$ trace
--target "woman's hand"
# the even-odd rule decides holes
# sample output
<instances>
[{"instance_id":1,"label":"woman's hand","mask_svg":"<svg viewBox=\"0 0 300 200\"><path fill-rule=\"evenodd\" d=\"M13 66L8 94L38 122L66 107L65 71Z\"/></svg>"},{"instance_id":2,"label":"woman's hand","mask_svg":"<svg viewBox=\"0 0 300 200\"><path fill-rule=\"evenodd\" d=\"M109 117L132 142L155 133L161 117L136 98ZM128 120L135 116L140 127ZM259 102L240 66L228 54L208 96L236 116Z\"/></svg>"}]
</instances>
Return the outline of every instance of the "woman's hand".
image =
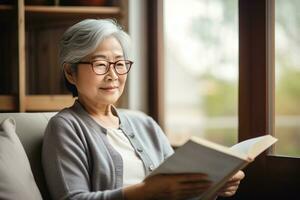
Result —
<instances>
[{"instance_id":1,"label":"woman's hand","mask_svg":"<svg viewBox=\"0 0 300 200\"><path fill-rule=\"evenodd\" d=\"M156 175L145 179L142 183L124 188L124 193L125 199L130 200L138 199L153 200L165 199L172 200L180 200L187 199L193 197L199 196L206 190L211 186L211 182L209 181L207 176L203 174L180 174L176 175Z\"/></svg>"},{"instance_id":2,"label":"woman's hand","mask_svg":"<svg viewBox=\"0 0 300 200\"><path fill-rule=\"evenodd\" d=\"M244 172L243 171L239 171L233 176L232 176L222 188L219 193L220 196L226 197L233 196L236 192L240 183L240 182L245 176Z\"/></svg>"}]
</instances>

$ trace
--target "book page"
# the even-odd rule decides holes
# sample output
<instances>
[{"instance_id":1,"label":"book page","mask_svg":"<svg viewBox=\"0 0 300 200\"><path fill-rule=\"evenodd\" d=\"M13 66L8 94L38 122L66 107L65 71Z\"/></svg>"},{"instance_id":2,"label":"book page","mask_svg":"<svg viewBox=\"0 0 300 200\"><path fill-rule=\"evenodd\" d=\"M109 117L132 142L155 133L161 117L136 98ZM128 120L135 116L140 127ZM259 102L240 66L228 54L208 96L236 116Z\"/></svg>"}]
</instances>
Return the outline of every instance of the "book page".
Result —
<instances>
[{"instance_id":1,"label":"book page","mask_svg":"<svg viewBox=\"0 0 300 200\"><path fill-rule=\"evenodd\" d=\"M207 140L202 138L196 137L192 137L191 140L196 143L215 150L218 151L234 156L242 159L247 160L247 153L245 153L241 151L232 151L229 147L218 144Z\"/></svg>"},{"instance_id":2,"label":"book page","mask_svg":"<svg viewBox=\"0 0 300 200\"><path fill-rule=\"evenodd\" d=\"M238 152L242 152L247 155L251 158L253 159L277 141L277 139L270 135L264 135L266 136L262 136L246 140L237 144L232 146L230 149L233 151Z\"/></svg>"}]
</instances>

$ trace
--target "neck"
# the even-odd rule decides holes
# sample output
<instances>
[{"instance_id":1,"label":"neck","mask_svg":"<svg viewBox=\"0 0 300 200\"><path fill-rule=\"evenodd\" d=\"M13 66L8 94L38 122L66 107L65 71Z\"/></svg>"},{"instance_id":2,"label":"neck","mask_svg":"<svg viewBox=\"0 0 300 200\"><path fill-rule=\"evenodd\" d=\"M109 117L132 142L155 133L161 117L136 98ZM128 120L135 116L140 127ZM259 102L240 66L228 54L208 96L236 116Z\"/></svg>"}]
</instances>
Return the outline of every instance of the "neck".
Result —
<instances>
[{"instance_id":1,"label":"neck","mask_svg":"<svg viewBox=\"0 0 300 200\"><path fill-rule=\"evenodd\" d=\"M96 103L83 98L80 98L79 96L78 100L80 103L89 114L96 117L105 117L114 116L112 112L112 104L106 104Z\"/></svg>"},{"instance_id":2,"label":"neck","mask_svg":"<svg viewBox=\"0 0 300 200\"><path fill-rule=\"evenodd\" d=\"M102 126L106 128L118 128L119 126L119 118L112 113L112 104L102 104L96 103L80 98L78 98L78 101L94 120Z\"/></svg>"}]
</instances>

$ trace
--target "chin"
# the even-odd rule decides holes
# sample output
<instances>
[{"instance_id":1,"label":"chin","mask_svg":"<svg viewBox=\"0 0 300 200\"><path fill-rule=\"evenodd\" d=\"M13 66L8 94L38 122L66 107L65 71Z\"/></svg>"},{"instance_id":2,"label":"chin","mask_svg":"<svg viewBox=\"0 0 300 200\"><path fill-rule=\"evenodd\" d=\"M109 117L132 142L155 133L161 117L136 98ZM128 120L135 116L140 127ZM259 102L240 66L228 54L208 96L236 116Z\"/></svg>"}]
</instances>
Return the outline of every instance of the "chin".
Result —
<instances>
[{"instance_id":1,"label":"chin","mask_svg":"<svg viewBox=\"0 0 300 200\"><path fill-rule=\"evenodd\" d=\"M120 92L116 92L112 94L102 93L103 92L99 93L98 92L97 98L99 103L100 102L104 104L113 104L117 102L120 98L121 96Z\"/></svg>"},{"instance_id":2,"label":"chin","mask_svg":"<svg viewBox=\"0 0 300 200\"><path fill-rule=\"evenodd\" d=\"M104 98L106 99L102 99L99 101L105 102L107 104L114 104L120 99L118 98Z\"/></svg>"}]
</instances>

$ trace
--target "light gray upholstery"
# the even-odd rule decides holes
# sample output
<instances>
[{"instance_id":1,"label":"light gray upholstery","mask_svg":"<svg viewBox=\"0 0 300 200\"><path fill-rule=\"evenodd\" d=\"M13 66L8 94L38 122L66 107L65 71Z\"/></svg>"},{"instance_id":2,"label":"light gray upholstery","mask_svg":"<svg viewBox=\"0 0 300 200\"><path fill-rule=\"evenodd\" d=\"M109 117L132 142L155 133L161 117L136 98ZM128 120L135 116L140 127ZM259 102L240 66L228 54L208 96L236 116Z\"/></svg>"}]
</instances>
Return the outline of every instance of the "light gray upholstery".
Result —
<instances>
[{"instance_id":1,"label":"light gray upholstery","mask_svg":"<svg viewBox=\"0 0 300 200\"><path fill-rule=\"evenodd\" d=\"M0 113L0 122L7 118L11 117L11 118L15 119L16 123L16 132L24 148L29 160L35 180L44 199L50 199L49 193L46 186L45 180L42 169L41 160L41 150L44 131L49 120L55 113L51 112L52 113Z\"/></svg>"}]
</instances>

